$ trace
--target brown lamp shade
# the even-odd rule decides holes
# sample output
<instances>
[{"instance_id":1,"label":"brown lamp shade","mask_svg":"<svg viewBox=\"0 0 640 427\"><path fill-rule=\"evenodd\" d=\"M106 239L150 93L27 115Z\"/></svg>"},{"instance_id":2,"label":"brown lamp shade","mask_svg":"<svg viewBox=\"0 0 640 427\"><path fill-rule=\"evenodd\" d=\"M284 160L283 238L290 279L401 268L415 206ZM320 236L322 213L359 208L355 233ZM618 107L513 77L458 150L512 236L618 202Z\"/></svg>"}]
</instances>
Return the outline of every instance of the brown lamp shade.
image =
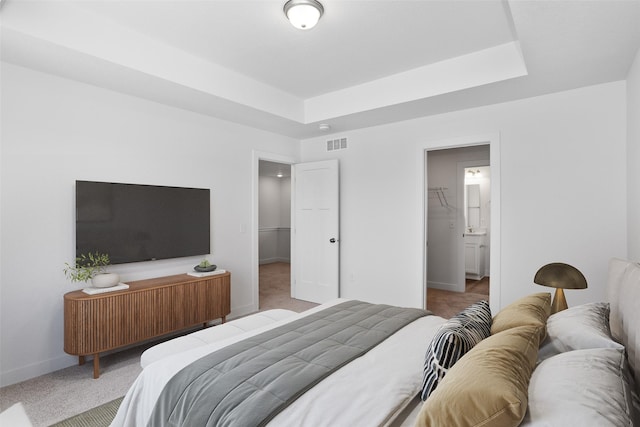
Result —
<instances>
[{"instance_id":1,"label":"brown lamp shade","mask_svg":"<svg viewBox=\"0 0 640 427\"><path fill-rule=\"evenodd\" d=\"M553 314L568 308L564 294L563 289L583 289L587 288L587 284L586 279L582 273L577 269L570 265L562 263L550 263L540 268L536 273L534 279L534 283L545 286L556 288L551 310Z\"/></svg>"},{"instance_id":2,"label":"brown lamp shade","mask_svg":"<svg viewBox=\"0 0 640 427\"><path fill-rule=\"evenodd\" d=\"M583 274L576 268L570 265L562 263L550 263L540 268L536 273L534 279L534 283L545 286L564 289L583 289L587 288L587 281Z\"/></svg>"}]
</instances>

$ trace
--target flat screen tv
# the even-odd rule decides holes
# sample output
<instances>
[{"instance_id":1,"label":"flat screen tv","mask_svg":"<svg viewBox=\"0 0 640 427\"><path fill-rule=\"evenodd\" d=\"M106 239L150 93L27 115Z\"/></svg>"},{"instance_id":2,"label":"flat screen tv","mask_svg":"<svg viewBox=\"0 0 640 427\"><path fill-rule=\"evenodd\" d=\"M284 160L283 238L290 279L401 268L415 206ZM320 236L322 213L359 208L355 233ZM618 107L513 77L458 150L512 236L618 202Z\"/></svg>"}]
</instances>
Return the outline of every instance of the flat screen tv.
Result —
<instances>
[{"instance_id":1,"label":"flat screen tv","mask_svg":"<svg viewBox=\"0 0 640 427\"><path fill-rule=\"evenodd\" d=\"M112 264L117 264L210 254L210 190L206 189L130 184L83 181L76 181L76 256L96 251L108 254Z\"/></svg>"}]
</instances>

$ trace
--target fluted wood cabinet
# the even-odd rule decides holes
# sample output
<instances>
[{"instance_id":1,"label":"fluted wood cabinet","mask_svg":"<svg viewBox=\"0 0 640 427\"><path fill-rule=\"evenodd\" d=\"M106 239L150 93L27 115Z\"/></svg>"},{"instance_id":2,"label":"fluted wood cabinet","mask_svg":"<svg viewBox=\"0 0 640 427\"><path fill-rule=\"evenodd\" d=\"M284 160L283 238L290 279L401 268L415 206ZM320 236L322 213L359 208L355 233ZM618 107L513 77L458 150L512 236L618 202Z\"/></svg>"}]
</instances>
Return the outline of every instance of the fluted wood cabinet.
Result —
<instances>
[{"instance_id":1,"label":"fluted wood cabinet","mask_svg":"<svg viewBox=\"0 0 640 427\"><path fill-rule=\"evenodd\" d=\"M130 289L93 295L88 295L80 290L64 294L64 351L70 354L79 356L79 363L83 364L86 355L94 355L94 378L99 378L99 353L115 349L202 324L206 326L208 321L221 318L223 323L230 312L230 272L203 277L195 277L185 274L128 282Z\"/></svg>"}]
</instances>

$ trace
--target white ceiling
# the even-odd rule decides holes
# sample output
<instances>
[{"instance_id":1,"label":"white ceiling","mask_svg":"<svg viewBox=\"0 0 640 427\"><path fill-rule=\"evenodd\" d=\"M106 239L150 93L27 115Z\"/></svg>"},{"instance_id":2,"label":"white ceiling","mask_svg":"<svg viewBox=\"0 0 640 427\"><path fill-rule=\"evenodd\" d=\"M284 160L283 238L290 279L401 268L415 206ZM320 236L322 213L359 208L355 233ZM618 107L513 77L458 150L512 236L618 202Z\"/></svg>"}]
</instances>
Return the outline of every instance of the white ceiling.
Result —
<instances>
[{"instance_id":1,"label":"white ceiling","mask_svg":"<svg viewBox=\"0 0 640 427\"><path fill-rule=\"evenodd\" d=\"M309 31L300 31L289 25L282 11L283 1L234 1L186 2L154 2L152 7L146 2L85 2L83 7L162 42L304 99L377 79L404 71L509 42L515 40L510 28L510 19L502 3L489 1L392 1L324 1L325 12L319 26Z\"/></svg>"},{"instance_id":2,"label":"white ceiling","mask_svg":"<svg viewBox=\"0 0 640 427\"><path fill-rule=\"evenodd\" d=\"M67 77L174 106L302 139L323 134L318 128L319 122L331 124L331 133L624 79L640 44L640 0L563 1L559 0L506 1L494 0L441 1L321 0L326 11L315 29L301 32L288 24L282 10L285 0L178 1L162 0L115 1L50 1L4 0L0 14L2 29L2 60Z\"/></svg>"}]
</instances>

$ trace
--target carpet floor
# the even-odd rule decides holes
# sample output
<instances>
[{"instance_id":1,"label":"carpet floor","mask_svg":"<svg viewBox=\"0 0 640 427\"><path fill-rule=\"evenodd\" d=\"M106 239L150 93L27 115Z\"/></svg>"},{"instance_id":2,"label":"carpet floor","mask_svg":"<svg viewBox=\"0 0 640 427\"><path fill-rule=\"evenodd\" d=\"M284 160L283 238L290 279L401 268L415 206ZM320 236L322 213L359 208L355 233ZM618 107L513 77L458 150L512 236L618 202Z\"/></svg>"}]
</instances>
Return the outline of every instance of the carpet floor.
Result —
<instances>
[{"instance_id":1,"label":"carpet floor","mask_svg":"<svg viewBox=\"0 0 640 427\"><path fill-rule=\"evenodd\" d=\"M52 427L109 427L116 415L118 409L124 397L122 397L92 409L62 421L53 425Z\"/></svg>"},{"instance_id":2,"label":"carpet floor","mask_svg":"<svg viewBox=\"0 0 640 427\"><path fill-rule=\"evenodd\" d=\"M139 363L141 353L152 344L147 344L100 357L101 367L101 374L99 379L93 379L93 364L90 360L82 366L76 365L9 386L0 389L0 410L3 411L20 401L32 425L36 427L48 426L112 401L123 396L141 371Z\"/></svg>"},{"instance_id":3,"label":"carpet floor","mask_svg":"<svg viewBox=\"0 0 640 427\"><path fill-rule=\"evenodd\" d=\"M317 306L318 304L291 298L291 279L290 272L291 268L289 263L277 262L276 263L264 264L259 267L259 309L262 311L277 308L286 308L298 312Z\"/></svg>"}]
</instances>

